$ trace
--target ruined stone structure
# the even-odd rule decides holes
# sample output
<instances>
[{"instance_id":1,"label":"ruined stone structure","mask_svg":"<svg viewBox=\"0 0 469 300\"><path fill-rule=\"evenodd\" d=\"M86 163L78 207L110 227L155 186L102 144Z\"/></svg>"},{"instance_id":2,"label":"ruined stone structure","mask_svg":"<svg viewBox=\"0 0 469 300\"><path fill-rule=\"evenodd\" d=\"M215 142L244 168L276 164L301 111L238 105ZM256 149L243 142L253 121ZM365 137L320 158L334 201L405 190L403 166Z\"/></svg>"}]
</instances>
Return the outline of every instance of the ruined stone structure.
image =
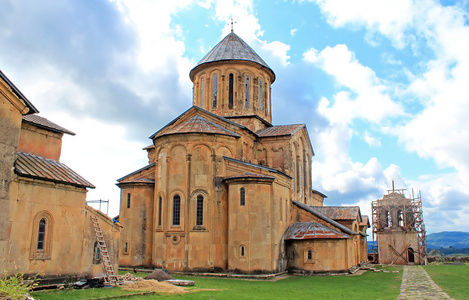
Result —
<instances>
[{"instance_id":1,"label":"ruined stone structure","mask_svg":"<svg viewBox=\"0 0 469 300\"><path fill-rule=\"evenodd\" d=\"M232 32L221 41L192 69L189 75L193 83L193 106L151 136L152 144L144 149L148 154L149 164L119 179L117 185L122 189L119 222L123 225L119 258L119 266L163 267L170 270L187 271L201 271L220 270L250 273L272 273L288 270L305 273L324 272L347 272L366 260L366 225L358 209L344 208L353 211L345 221L337 215L337 220L318 209L323 203L325 195L312 189L311 178L311 164L314 153L305 124L283 125L272 125L271 85L275 80L275 73L245 42Z\"/></svg>"},{"instance_id":2,"label":"ruined stone structure","mask_svg":"<svg viewBox=\"0 0 469 300\"><path fill-rule=\"evenodd\" d=\"M113 223L109 217L85 204L87 189L95 187L60 161L63 134L75 135L74 133L38 115L38 111L0 70L0 181L0 269L16 273L16 268L26 274L40 274L47 277L76 275L81 276L94 276L103 273L100 256L96 249L96 237L90 216L97 216L104 232L115 267L117 267L117 260L120 226Z\"/></svg>"},{"instance_id":3,"label":"ruined stone structure","mask_svg":"<svg viewBox=\"0 0 469 300\"><path fill-rule=\"evenodd\" d=\"M378 261L382 264L426 264L426 238L420 194L416 197L407 198L404 193L404 189L394 189L394 187L383 198L372 202L373 228L373 232L376 236L378 252Z\"/></svg>"}]
</instances>

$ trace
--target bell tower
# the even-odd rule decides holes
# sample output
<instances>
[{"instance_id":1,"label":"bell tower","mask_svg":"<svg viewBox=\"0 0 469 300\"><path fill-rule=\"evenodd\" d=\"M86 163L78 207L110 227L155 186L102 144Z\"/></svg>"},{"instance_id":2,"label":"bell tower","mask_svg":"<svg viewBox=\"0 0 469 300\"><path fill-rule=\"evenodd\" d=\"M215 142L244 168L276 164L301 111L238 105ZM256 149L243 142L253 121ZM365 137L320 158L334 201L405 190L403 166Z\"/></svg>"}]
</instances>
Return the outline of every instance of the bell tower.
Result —
<instances>
[{"instance_id":1,"label":"bell tower","mask_svg":"<svg viewBox=\"0 0 469 300\"><path fill-rule=\"evenodd\" d=\"M271 85L275 80L275 75L271 68L263 61L251 47L235 34L231 32L210 51L190 72L190 78L193 83L193 104L211 112L234 121L256 131L270 124L272 120L271 113Z\"/></svg>"}]
</instances>

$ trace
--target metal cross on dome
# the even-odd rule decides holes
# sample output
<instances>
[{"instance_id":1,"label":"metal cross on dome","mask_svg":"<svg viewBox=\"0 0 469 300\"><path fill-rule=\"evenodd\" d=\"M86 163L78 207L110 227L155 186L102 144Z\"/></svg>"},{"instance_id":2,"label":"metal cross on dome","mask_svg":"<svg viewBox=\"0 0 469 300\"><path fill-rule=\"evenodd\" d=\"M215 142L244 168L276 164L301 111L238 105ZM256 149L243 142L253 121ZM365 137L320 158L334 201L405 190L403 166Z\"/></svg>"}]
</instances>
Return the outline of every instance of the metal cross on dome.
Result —
<instances>
[{"instance_id":1,"label":"metal cross on dome","mask_svg":"<svg viewBox=\"0 0 469 300\"><path fill-rule=\"evenodd\" d=\"M226 24L229 25L231 24L231 32L234 32L234 26L233 25L238 22L236 21L233 22L233 18L231 18L231 23Z\"/></svg>"}]
</instances>

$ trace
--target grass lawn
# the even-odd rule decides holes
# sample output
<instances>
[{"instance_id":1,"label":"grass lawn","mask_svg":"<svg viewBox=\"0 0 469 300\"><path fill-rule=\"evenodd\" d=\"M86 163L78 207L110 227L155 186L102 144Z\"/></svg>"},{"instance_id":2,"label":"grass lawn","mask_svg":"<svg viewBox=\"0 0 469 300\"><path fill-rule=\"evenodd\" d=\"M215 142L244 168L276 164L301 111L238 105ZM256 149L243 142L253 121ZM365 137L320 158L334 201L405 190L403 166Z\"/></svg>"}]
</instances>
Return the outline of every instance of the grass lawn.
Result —
<instances>
[{"instance_id":1,"label":"grass lawn","mask_svg":"<svg viewBox=\"0 0 469 300\"><path fill-rule=\"evenodd\" d=\"M424 268L436 284L440 286L448 295L456 299L469 299L469 264L463 265L430 265L424 266Z\"/></svg>"},{"instance_id":2,"label":"grass lawn","mask_svg":"<svg viewBox=\"0 0 469 300\"><path fill-rule=\"evenodd\" d=\"M399 294L399 288L401 283L402 267L385 267L389 270L399 270L399 273L376 273L368 271L364 274L357 276L314 276L310 277L294 276L274 282L268 281L259 281L219 278L183 276L175 276L179 279L194 280L197 285L189 289L213 289L217 291L195 291L190 293L174 295L164 294L132 297L131 299L173 298L190 299L309 299L313 298L320 299L396 299ZM34 298L43 300L52 299L86 299L99 297L112 296L108 294L91 294L92 289L85 290L44 292L31 294ZM117 288L110 289L95 289L93 293L103 291L109 293L130 293ZM141 276L147 274L135 274Z\"/></svg>"}]
</instances>

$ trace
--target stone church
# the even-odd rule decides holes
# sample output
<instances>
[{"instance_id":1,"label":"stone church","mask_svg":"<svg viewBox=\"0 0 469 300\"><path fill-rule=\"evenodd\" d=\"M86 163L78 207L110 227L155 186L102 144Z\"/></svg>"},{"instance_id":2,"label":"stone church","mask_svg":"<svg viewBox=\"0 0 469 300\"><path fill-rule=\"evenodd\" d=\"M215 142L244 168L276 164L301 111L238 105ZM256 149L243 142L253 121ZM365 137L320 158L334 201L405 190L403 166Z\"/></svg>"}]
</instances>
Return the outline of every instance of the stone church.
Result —
<instances>
[{"instance_id":1,"label":"stone church","mask_svg":"<svg viewBox=\"0 0 469 300\"><path fill-rule=\"evenodd\" d=\"M159 267L174 271L223 271L249 273L274 273L288 271L309 274L325 272L351 272L366 260L366 230L369 226L368 218L362 216L358 207L323 207L324 195L312 188L311 166L314 153L306 126L302 124L272 125L271 86L276 78L274 72L258 54L236 34L232 32L222 39L189 73L193 86L193 106L150 136L153 144L143 149L148 153L149 164L117 180L121 191L121 199L119 221L122 226L118 265L130 267Z\"/></svg>"}]
</instances>

